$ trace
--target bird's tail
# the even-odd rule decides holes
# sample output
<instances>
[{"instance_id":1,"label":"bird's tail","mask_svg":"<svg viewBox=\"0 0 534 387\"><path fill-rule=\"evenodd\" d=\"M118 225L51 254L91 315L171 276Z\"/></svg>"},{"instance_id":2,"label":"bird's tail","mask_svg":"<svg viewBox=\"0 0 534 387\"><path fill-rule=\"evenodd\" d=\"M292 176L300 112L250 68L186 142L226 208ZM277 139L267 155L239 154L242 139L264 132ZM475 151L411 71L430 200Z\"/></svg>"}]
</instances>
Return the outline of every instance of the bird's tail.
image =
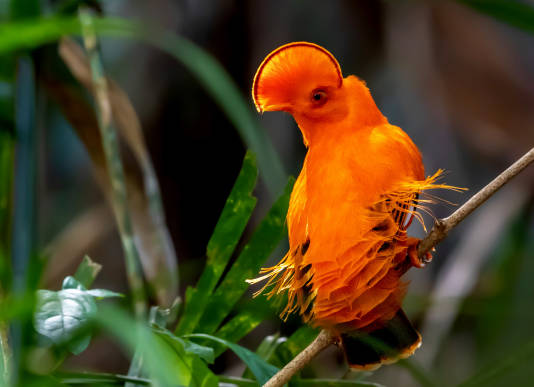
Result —
<instances>
[{"instance_id":1,"label":"bird's tail","mask_svg":"<svg viewBox=\"0 0 534 387\"><path fill-rule=\"evenodd\" d=\"M354 369L365 370L375 370L383 364L387 364L395 362L400 359L411 356L421 344L421 336L409 321L402 309L399 309L392 319L385 323L375 329L367 330L360 330L341 334L341 343L349 366Z\"/></svg>"}]
</instances>

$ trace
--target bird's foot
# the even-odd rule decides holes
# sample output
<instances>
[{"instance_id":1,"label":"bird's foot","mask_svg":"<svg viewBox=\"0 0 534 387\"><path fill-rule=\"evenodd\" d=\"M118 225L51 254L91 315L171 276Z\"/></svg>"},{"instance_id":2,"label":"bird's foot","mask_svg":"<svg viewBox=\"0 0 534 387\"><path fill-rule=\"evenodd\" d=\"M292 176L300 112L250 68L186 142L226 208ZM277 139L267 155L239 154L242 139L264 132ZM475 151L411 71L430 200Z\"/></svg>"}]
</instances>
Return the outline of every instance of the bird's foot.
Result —
<instances>
[{"instance_id":1,"label":"bird's foot","mask_svg":"<svg viewBox=\"0 0 534 387\"><path fill-rule=\"evenodd\" d=\"M430 251L425 253L421 259L418 254L418 248L420 241L420 239L412 237L407 237L406 243L408 247L407 256L412 266L418 268L422 268L426 266L426 264L432 261L432 254Z\"/></svg>"}]
</instances>

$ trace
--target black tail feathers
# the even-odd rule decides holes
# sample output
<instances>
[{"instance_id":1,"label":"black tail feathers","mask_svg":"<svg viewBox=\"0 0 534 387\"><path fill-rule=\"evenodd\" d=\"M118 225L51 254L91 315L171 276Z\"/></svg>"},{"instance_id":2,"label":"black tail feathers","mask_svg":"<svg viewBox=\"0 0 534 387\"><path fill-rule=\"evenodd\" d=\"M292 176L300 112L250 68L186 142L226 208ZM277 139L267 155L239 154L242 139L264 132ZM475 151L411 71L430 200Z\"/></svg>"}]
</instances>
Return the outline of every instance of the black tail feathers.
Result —
<instances>
[{"instance_id":1,"label":"black tail feathers","mask_svg":"<svg viewBox=\"0 0 534 387\"><path fill-rule=\"evenodd\" d=\"M399 309L394 317L385 324L373 330L368 331L362 330L341 334L341 341L348 363L351 368L365 370L373 370L379 367L383 364L387 364L395 362L400 359L411 356L421 344L421 337L409 321L402 309Z\"/></svg>"}]
</instances>

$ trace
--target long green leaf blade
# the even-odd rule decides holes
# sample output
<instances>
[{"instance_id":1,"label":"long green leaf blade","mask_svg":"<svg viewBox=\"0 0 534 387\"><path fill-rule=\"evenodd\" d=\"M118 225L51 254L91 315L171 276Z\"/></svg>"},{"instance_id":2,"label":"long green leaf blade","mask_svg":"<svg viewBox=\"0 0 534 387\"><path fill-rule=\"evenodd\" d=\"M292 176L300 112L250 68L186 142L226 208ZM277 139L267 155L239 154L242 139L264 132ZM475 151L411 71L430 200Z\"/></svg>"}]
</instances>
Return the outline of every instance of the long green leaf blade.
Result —
<instances>
[{"instance_id":1,"label":"long green leaf blade","mask_svg":"<svg viewBox=\"0 0 534 387\"><path fill-rule=\"evenodd\" d=\"M188 355L177 346L172 348L163 338L157 336L144 324L135 320L116 308L103 306L94 318L96 323L117 338L130 353L134 353L135 349L139 349L145 361L146 370L150 379L155 385L169 387L178 385L183 386L190 386L213 387L217 386L217 377L208 369L206 365L198 356Z\"/></svg>"},{"instance_id":2,"label":"long green leaf blade","mask_svg":"<svg viewBox=\"0 0 534 387\"><path fill-rule=\"evenodd\" d=\"M289 199L294 182L292 177L287 184L284 192L276 202L260 224L236 261L212 297L206 309L210 313L205 313L196 328L197 332L213 333L218 327L244 293L248 287L245 279L255 276L264 262L277 245L285 233L285 219L289 203Z\"/></svg>"},{"instance_id":3,"label":"long green leaf blade","mask_svg":"<svg viewBox=\"0 0 534 387\"><path fill-rule=\"evenodd\" d=\"M256 354L249 350L239 345L208 334L191 334L186 337L199 338L210 340L225 345L235 353L250 369L258 381L261 385L265 384L271 377L279 371L278 368L266 362Z\"/></svg>"},{"instance_id":4,"label":"long green leaf blade","mask_svg":"<svg viewBox=\"0 0 534 387\"><path fill-rule=\"evenodd\" d=\"M239 311L237 315L232 318L217 331L215 335L220 338L233 342L237 342L249 333L268 317L273 315L270 308L266 307L266 300L258 297L248 302L243 310ZM217 346L214 346L215 355L216 357L225 351L226 347L221 345Z\"/></svg>"},{"instance_id":5,"label":"long green leaf blade","mask_svg":"<svg viewBox=\"0 0 534 387\"><path fill-rule=\"evenodd\" d=\"M204 270L199 280L196 288L189 288L186 293L186 302L184 314L175 332L179 335L193 332L204 312L214 289L223 273L232 254L248 222L256 203L256 199L251 194L255 186L257 175L257 170L255 158L251 152L247 152L244 159L242 168L232 190L208 244L207 251L208 259Z\"/></svg>"}]
</instances>

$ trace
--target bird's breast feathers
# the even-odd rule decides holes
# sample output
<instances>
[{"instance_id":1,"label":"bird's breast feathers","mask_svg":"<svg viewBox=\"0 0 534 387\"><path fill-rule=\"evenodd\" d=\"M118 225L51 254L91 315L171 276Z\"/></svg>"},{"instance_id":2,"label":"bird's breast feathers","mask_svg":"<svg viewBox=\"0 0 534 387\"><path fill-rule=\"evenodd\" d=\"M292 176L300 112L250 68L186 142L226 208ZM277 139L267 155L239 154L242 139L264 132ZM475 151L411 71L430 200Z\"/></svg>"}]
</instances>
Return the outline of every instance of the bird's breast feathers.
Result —
<instances>
[{"instance_id":1,"label":"bird's breast feathers","mask_svg":"<svg viewBox=\"0 0 534 387\"><path fill-rule=\"evenodd\" d=\"M401 184L421 180L425 175L419 151L410 139L400 128L390 125L384 125L379 127L360 130L320 143L313 144L310 148L292 196L288 218L290 233L290 241L297 243L311 235L325 243L324 247L342 251L347 245L354 244L373 224L369 220L369 208L384 196Z\"/></svg>"}]
</instances>

